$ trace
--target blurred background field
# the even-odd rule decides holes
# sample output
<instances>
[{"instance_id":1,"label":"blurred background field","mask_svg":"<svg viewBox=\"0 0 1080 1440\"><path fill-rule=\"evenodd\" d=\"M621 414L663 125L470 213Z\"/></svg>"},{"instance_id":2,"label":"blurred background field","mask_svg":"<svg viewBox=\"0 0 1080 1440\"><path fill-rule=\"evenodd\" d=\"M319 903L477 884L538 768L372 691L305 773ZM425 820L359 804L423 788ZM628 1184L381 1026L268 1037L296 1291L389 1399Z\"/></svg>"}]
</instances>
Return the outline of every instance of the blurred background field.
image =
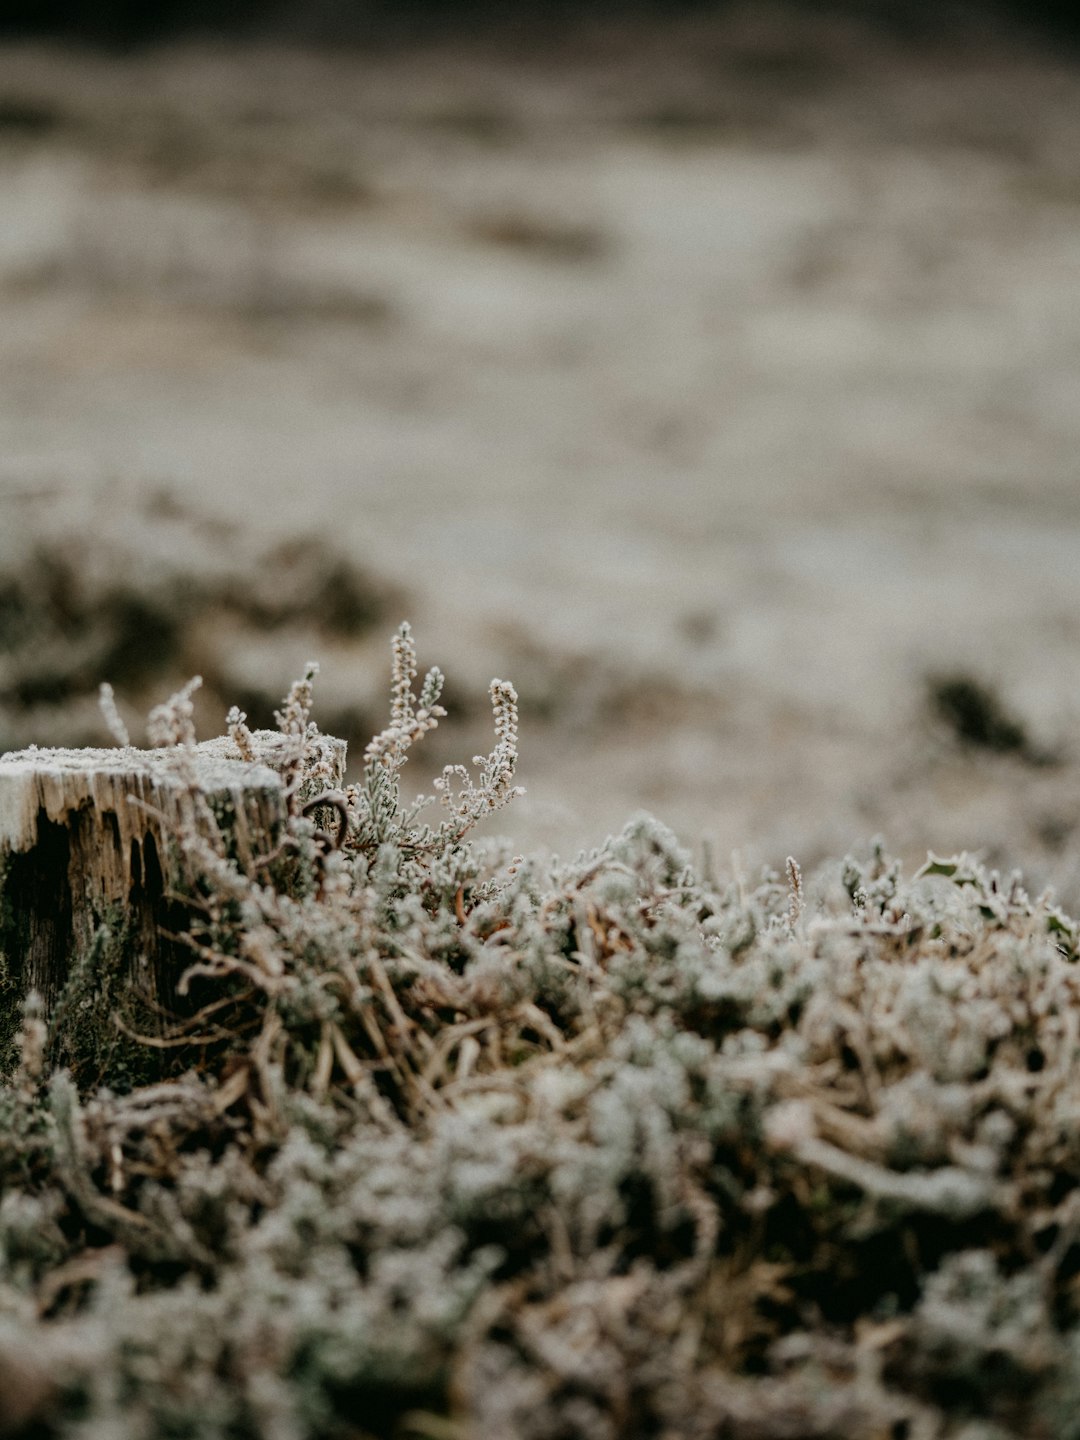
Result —
<instances>
[{"instance_id":1,"label":"blurred background field","mask_svg":"<svg viewBox=\"0 0 1080 1440\"><path fill-rule=\"evenodd\" d=\"M489 748L486 682L498 673L521 690L524 799L499 820L518 846L590 847L646 807L719 863L813 862L881 834L907 858L965 847L1080 901L1080 64L1066 7L1018 7L818 6L390 7L248 7L213 34L198 7L139 8L56 5L8 15L0 71L0 747L101 740L96 683L111 679L130 725L187 674L203 673L202 729L215 734L234 700L262 725L309 655L322 661L316 715L357 748L384 720L389 634L403 615L413 620L422 661L447 670L450 716L411 777L422 790L443 762Z\"/></svg>"}]
</instances>

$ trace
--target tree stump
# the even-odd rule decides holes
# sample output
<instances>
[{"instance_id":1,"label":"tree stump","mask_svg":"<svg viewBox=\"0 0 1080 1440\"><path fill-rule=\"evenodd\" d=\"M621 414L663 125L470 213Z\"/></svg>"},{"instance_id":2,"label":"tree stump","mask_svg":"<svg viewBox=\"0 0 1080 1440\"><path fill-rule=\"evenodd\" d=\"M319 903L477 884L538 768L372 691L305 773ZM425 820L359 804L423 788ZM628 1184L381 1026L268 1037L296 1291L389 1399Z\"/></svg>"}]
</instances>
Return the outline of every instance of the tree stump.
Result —
<instances>
[{"instance_id":1,"label":"tree stump","mask_svg":"<svg viewBox=\"0 0 1080 1440\"><path fill-rule=\"evenodd\" d=\"M115 1016L134 1016L153 1033L178 1008L177 981L192 959L191 951L168 937L185 929L191 914L181 896L187 876L176 838L199 810L191 798L196 791L219 832L241 864L274 848L287 817L284 771L288 770L295 743L276 732L254 732L254 760L243 760L231 738L223 737L187 749L27 750L0 756L0 1072L10 1067L12 1037L19 1026L23 999L33 990L41 997L53 1059L71 1065L81 1079L102 1067L102 1044L114 1062L123 1030ZM336 785L344 779L345 743L330 737L318 737ZM314 792L326 789L325 776L313 785Z\"/></svg>"}]
</instances>

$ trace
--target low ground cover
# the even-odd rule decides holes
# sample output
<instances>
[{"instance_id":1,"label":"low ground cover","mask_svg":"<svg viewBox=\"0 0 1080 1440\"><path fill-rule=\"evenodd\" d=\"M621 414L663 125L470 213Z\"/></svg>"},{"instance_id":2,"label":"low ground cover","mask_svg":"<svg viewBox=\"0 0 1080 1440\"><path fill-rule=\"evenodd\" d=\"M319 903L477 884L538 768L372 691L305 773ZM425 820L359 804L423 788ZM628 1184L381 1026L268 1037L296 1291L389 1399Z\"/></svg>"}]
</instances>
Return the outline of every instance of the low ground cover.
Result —
<instances>
[{"instance_id":1,"label":"low ground cover","mask_svg":"<svg viewBox=\"0 0 1080 1440\"><path fill-rule=\"evenodd\" d=\"M432 1440L724 1437L752 1440L1080 1437L1080 977L1077 926L1051 902L965 858L933 860L911 878L879 847L819 871L717 878L694 864L665 827L642 815L599 849L568 862L516 855L469 832L515 795L517 716L513 686L492 682L495 746L473 766L444 769L427 805L403 800L403 773L418 741L442 719L438 670L417 686L416 650L406 626L395 638L391 722L368 746L362 779L342 791L320 791L310 676L292 689L278 723L295 750L287 831L242 864L193 792L190 822L172 837L183 864L189 1006L142 1040L158 1071L146 1084L111 1069L108 1037L59 1068L57 1019L20 992L15 918L3 917L5 1004L23 1006L0 1092L0 1433L26 1437L428 1437ZM154 738L182 762L193 735L189 694L155 715ZM227 723L239 759L252 739L237 711Z\"/></svg>"}]
</instances>

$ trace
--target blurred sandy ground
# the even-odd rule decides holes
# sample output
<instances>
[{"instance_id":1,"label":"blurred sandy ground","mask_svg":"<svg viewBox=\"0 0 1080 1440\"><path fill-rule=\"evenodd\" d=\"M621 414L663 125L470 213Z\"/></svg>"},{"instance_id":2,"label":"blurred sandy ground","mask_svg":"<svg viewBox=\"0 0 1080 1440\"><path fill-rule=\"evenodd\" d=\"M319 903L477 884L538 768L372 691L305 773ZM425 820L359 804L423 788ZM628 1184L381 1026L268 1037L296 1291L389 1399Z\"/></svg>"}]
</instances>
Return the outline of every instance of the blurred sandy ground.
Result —
<instances>
[{"instance_id":1,"label":"blurred sandy ground","mask_svg":"<svg viewBox=\"0 0 1080 1440\"><path fill-rule=\"evenodd\" d=\"M491 674L509 674L522 690L522 777L530 793L499 825L518 845L591 846L643 806L726 863L736 847L747 866L862 847L876 831L910 858L967 846L1080 900L1076 834L1080 781L1080 65L1003 31L914 46L849 22L798 19L754 5L719 20L594 27L548 43L501 38L369 54L180 45L121 58L11 44L0 54L0 549L14 565L47 526L62 523L94 554L153 555L205 537L273 590L273 566L249 557L291 534L323 536L391 594L384 619L358 638L330 640L301 623L254 638L222 613L199 642L252 690L277 694L318 641L329 709L355 694L364 717L385 688L385 646L400 604L415 624L423 663L441 663L460 714L430 763L470 754L484 742L482 691ZM927 705L931 677L957 672L990 683L1031 736L1028 757L960 746Z\"/></svg>"}]
</instances>

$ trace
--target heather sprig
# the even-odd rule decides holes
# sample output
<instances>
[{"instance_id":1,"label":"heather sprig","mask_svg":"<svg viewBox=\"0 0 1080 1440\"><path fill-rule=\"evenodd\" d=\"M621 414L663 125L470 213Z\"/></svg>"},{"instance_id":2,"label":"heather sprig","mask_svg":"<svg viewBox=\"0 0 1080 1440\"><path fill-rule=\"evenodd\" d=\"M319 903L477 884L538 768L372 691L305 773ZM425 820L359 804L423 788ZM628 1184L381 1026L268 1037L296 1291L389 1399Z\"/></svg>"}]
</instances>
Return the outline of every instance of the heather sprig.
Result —
<instances>
[{"instance_id":1,"label":"heather sprig","mask_svg":"<svg viewBox=\"0 0 1080 1440\"><path fill-rule=\"evenodd\" d=\"M393 773L407 761L409 747L424 735L437 727L439 719L445 717L446 711L438 702L443 688L443 675L436 666L426 674L419 699L412 689L417 672L416 648L408 622L403 622L392 642L391 724L373 738L366 748L365 759L368 765L378 762Z\"/></svg>"},{"instance_id":2,"label":"heather sprig","mask_svg":"<svg viewBox=\"0 0 1080 1440\"><path fill-rule=\"evenodd\" d=\"M157 748L192 747L196 742L193 695L202 686L202 676L195 676L167 700L152 710L147 721L147 734L152 746Z\"/></svg>"},{"instance_id":3,"label":"heather sprig","mask_svg":"<svg viewBox=\"0 0 1080 1440\"><path fill-rule=\"evenodd\" d=\"M367 745L362 783L347 790L350 813L349 848L371 855L381 846L393 846L405 862L436 861L461 842L479 822L525 792L512 783L517 763L518 697L511 683L495 679L490 687L496 742L490 755L473 757L480 774L475 780L465 765L447 765L433 783L434 796L418 795L410 804L402 806L399 773L413 744L435 728L447 712L439 702L445 679L437 666L427 672L418 697L412 685L418 672L415 645L409 625L403 622L392 643L391 723ZM436 797L450 816L435 827L421 822L420 818Z\"/></svg>"}]
</instances>

